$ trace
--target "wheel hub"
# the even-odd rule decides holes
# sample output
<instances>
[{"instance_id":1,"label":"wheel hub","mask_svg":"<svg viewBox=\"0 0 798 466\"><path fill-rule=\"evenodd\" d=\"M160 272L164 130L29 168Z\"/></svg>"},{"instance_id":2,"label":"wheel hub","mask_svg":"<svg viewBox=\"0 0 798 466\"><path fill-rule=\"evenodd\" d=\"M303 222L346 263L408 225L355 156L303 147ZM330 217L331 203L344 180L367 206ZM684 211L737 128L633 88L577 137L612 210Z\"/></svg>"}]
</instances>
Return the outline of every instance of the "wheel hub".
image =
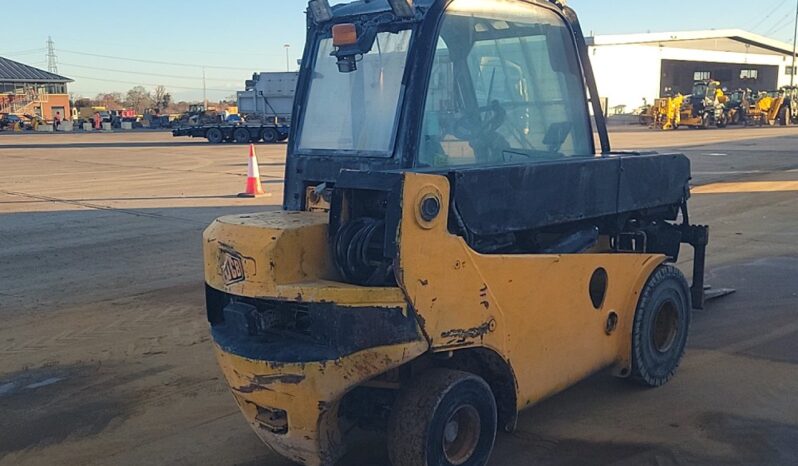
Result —
<instances>
[{"instance_id":1,"label":"wheel hub","mask_svg":"<svg viewBox=\"0 0 798 466\"><path fill-rule=\"evenodd\" d=\"M481 422L479 414L473 406L462 406L455 411L449 418L444 426L443 437L443 448L446 459L453 465L459 465L463 464L469 460L475 451L480 438Z\"/></svg>"},{"instance_id":2,"label":"wheel hub","mask_svg":"<svg viewBox=\"0 0 798 466\"><path fill-rule=\"evenodd\" d=\"M655 315L652 336L652 341L655 349L662 354L670 350L674 345L678 331L678 323L679 319L675 304L669 300L660 305Z\"/></svg>"}]
</instances>

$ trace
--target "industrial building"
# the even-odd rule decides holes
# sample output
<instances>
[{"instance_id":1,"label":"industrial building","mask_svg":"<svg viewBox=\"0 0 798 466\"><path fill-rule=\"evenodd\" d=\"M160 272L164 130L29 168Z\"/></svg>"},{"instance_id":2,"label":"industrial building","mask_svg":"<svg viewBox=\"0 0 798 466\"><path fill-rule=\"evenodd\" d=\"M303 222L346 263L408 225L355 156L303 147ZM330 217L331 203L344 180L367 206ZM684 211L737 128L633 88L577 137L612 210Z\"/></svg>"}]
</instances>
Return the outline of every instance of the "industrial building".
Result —
<instances>
[{"instance_id":1,"label":"industrial building","mask_svg":"<svg viewBox=\"0 0 798 466\"><path fill-rule=\"evenodd\" d=\"M67 84L74 81L68 78L21 63L0 56L0 113L6 113L22 115L26 114L38 116L46 120L52 120L59 114L63 120L71 120L71 112Z\"/></svg>"},{"instance_id":2,"label":"industrial building","mask_svg":"<svg viewBox=\"0 0 798 466\"><path fill-rule=\"evenodd\" d=\"M754 90L774 90L790 83L793 71L793 45L738 29L611 35L598 35L587 39L601 97L606 99L607 107L612 112L630 111L646 102L650 103L669 92L690 94L694 81L709 79L720 81L723 87L728 89L747 88Z\"/></svg>"}]
</instances>

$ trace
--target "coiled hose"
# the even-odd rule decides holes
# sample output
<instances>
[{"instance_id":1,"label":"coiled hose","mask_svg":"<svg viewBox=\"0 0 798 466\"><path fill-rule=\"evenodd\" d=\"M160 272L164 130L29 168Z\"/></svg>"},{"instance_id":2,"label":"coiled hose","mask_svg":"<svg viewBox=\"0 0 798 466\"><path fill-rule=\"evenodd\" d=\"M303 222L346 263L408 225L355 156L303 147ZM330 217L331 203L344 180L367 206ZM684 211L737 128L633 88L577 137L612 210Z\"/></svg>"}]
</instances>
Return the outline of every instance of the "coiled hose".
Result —
<instances>
[{"instance_id":1,"label":"coiled hose","mask_svg":"<svg viewBox=\"0 0 798 466\"><path fill-rule=\"evenodd\" d=\"M335 263L340 274L347 282L367 286L387 285L392 278L392 261L385 258L383 253L384 247L385 221L367 217L362 217L344 224L339 230L335 237L333 246Z\"/></svg>"}]
</instances>

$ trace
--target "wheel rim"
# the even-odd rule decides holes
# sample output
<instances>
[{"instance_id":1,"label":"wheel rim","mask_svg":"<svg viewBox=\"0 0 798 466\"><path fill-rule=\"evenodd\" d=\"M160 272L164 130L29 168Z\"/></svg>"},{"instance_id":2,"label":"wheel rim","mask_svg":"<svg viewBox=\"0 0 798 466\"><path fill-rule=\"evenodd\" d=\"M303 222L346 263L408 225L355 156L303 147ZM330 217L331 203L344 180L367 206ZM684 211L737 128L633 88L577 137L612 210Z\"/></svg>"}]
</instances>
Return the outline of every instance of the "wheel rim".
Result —
<instances>
[{"instance_id":1,"label":"wheel rim","mask_svg":"<svg viewBox=\"0 0 798 466\"><path fill-rule=\"evenodd\" d=\"M444 454L449 463L453 465L461 465L470 459L476 449L480 438L481 422L478 411L473 406L467 405L459 408L452 414L444 425L443 440L443 446Z\"/></svg>"},{"instance_id":2,"label":"wheel rim","mask_svg":"<svg viewBox=\"0 0 798 466\"><path fill-rule=\"evenodd\" d=\"M674 345L678 331L679 325L676 304L669 300L662 303L659 307L655 315L652 336L652 342L655 349L660 353L664 353L670 350Z\"/></svg>"}]
</instances>

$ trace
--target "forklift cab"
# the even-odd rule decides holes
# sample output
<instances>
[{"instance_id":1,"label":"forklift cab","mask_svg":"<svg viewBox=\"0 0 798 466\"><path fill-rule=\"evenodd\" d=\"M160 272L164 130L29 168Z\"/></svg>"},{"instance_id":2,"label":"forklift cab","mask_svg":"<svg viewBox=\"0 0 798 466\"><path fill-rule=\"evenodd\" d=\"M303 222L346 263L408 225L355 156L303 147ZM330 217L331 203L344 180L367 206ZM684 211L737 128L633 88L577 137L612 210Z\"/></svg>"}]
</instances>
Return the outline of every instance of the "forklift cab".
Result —
<instances>
[{"instance_id":1,"label":"forklift cab","mask_svg":"<svg viewBox=\"0 0 798 466\"><path fill-rule=\"evenodd\" d=\"M712 80L698 81L694 85L691 100L693 111L693 116L700 116L707 111L715 109L718 105L718 97L723 94L720 88L720 83Z\"/></svg>"},{"instance_id":2,"label":"forklift cab","mask_svg":"<svg viewBox=\"0 0 798 466\"><path fill-rule=\"evenodd\" d=\"M347 450L353 431L384 431L393 466L450 465L482 466L488 461L497 430L513 431L518 412L603 369L653 388L672 378L686 344L691 308L702 306L706 227L690 224L688 212L690 161L682 154L612 152L584 39L575 13L558 0L364 0L330 7L326 0L313 0L308 4L307 41L297 88L286 167L283 211L220 217L203 233L207 313L217 359L240 409L256 433L278 453L308 466L332 466ZM674 265L684 242L694 246L692 288Z\"/></svg>"},{"instance_id":3,"label":"forklift cab","mask_svg":"<svg viewBox=\"0 0 798 466\"><path fill-rule=\"evenodd\" d=\"M416 2L417 15L397 21L372 20L353 24L356 44L336 48L333 24L310 21L307 52L303 60L313 71L300 76L295 114L299 124L289 145L288 179L285 190L285 209L298 210L306 208L306 188L326 183L329 188L342 169L399 169L440 173L451 167L522 164L596 155L586 98L587 90L572 26L564 18L565 11L548 1L520 5L515 2L493 2L484 8L467 1L443 2ZM341 73L336 55L349 48L354 68ZM336 17L366 6L356 3L335 8Z\"/></svg>"}]
</instances>

